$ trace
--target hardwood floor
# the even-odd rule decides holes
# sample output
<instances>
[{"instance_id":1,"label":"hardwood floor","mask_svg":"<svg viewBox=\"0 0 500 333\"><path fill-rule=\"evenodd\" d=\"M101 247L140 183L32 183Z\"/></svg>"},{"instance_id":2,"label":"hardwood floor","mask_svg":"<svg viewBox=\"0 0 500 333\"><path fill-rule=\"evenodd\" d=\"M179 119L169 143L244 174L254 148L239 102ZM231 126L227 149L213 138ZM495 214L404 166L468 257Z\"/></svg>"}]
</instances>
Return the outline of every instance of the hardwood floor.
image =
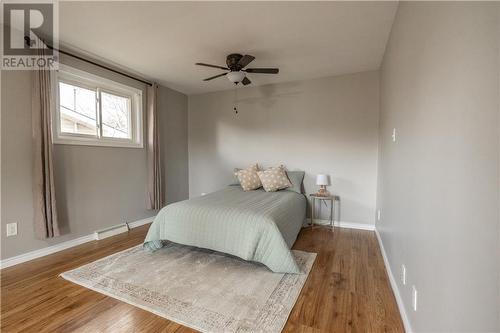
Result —
<instances>
[{"instance_id":1,"label":"hardwood floor","mask_svg":"<svg viewBox=\"0 0 500 333\"><path fill-rule=\"evenodd\" d=\"M72 283L57 276L63 272L132 246L141 243L149 226L143 226L121 235L99 241L95 241L29 262L1 270L1 332L191 332L195 331L135 307ZM324 332L404 332L403 326L384 266L374 232L336 228L335 233L323 228L308 229L302 230L293 248L318 253L316 261L305 285L283 331L311 333Z\"/></svg>"}]
</instances>

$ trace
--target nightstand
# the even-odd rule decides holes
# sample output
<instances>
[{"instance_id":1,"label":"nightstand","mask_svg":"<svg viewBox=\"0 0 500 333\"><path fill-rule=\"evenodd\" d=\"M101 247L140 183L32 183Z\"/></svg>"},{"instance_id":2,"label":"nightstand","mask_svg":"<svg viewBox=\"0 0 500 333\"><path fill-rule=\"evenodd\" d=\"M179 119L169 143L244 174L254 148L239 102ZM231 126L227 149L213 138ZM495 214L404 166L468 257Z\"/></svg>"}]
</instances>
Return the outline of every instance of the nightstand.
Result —
<instances>
[{"instance_id":1,"label":"nightstand","mask_svg":"<svg viewBox=\"0 0 500 333\"><path fill-rule=\"evenodd\" d=\"M311 221L310 225L312 229L315 223L314 222L316 214L315 213L316 204L316 200L320 200L320 210L319 210L321 213L321 204L329 201L330 203L330 215L329 222L330 222L329 226L332 230L333 232L334 228L335 200L335 196L319 196L315 194L310 194L311 202Z\"/></svg>"}]
</instances>

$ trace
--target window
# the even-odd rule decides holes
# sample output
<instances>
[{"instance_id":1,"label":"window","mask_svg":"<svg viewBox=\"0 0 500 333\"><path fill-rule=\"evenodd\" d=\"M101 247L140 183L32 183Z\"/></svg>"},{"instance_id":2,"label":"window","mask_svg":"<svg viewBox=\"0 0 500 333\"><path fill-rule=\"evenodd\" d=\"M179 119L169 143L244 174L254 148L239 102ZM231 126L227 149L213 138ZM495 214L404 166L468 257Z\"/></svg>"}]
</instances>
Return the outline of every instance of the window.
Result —
<instances>
[{"instance_id":1,"label":"window","mask_svg":"<svg viewBox=\"0 0 500 333\"><path fill-rule=\"evenodd\" d=\"M57 78L56 97L57 101L54 122L54 142L60 144L71 144L128 147L142 147L142 90L130 87L65 66L61 66Z\"/></svg>"}]
</instances>

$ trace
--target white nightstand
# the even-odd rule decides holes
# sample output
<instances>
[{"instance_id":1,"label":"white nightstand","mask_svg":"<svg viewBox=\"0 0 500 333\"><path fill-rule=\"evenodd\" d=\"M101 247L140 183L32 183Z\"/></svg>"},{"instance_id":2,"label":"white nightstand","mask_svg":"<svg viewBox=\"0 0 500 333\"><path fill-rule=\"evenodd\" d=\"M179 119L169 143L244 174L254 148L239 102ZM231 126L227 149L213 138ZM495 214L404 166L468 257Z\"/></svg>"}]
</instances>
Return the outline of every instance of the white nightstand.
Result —
<instances>
[{"instance_id":1,"label":"white nightstand","mask_svg":"<svg viewBox=\"0 0 500 333\"><path fill-rule=\"evenodd\" d=\"M323 196L319 196L315 194L310 194L311 202L311 222L310 224L311 228L314 226L315 214L316 199L320 201L320 205L324 202L329 201L331 205L330 206L330 216L329 220L330 222L329 226L332 230L333 232L334 228L335 204L335 196L329 196L325 197ZM321 205L320 208L321 210Z\"/></svg>"}]
</instances>

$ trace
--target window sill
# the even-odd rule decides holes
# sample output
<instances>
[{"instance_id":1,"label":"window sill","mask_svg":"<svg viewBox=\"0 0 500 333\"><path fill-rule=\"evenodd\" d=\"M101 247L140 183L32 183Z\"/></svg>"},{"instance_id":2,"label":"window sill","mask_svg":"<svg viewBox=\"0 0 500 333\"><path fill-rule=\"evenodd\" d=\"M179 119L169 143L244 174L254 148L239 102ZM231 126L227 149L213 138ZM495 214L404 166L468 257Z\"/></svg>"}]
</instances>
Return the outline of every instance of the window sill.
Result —
<instances>
[{"instance_id":1,"label":"window sill","mask_svg":"<svg viewBox=\"0 0 500 333\"><path fill-rule=\"evenodd\" d=\"M144 148L142 143L127 142L105 141L97 141L81 139L65 139L59 138L53 140L53 143L59 145L73 145L88 146L103 147L126 148Z\"/></svg>"}]
</instances>

